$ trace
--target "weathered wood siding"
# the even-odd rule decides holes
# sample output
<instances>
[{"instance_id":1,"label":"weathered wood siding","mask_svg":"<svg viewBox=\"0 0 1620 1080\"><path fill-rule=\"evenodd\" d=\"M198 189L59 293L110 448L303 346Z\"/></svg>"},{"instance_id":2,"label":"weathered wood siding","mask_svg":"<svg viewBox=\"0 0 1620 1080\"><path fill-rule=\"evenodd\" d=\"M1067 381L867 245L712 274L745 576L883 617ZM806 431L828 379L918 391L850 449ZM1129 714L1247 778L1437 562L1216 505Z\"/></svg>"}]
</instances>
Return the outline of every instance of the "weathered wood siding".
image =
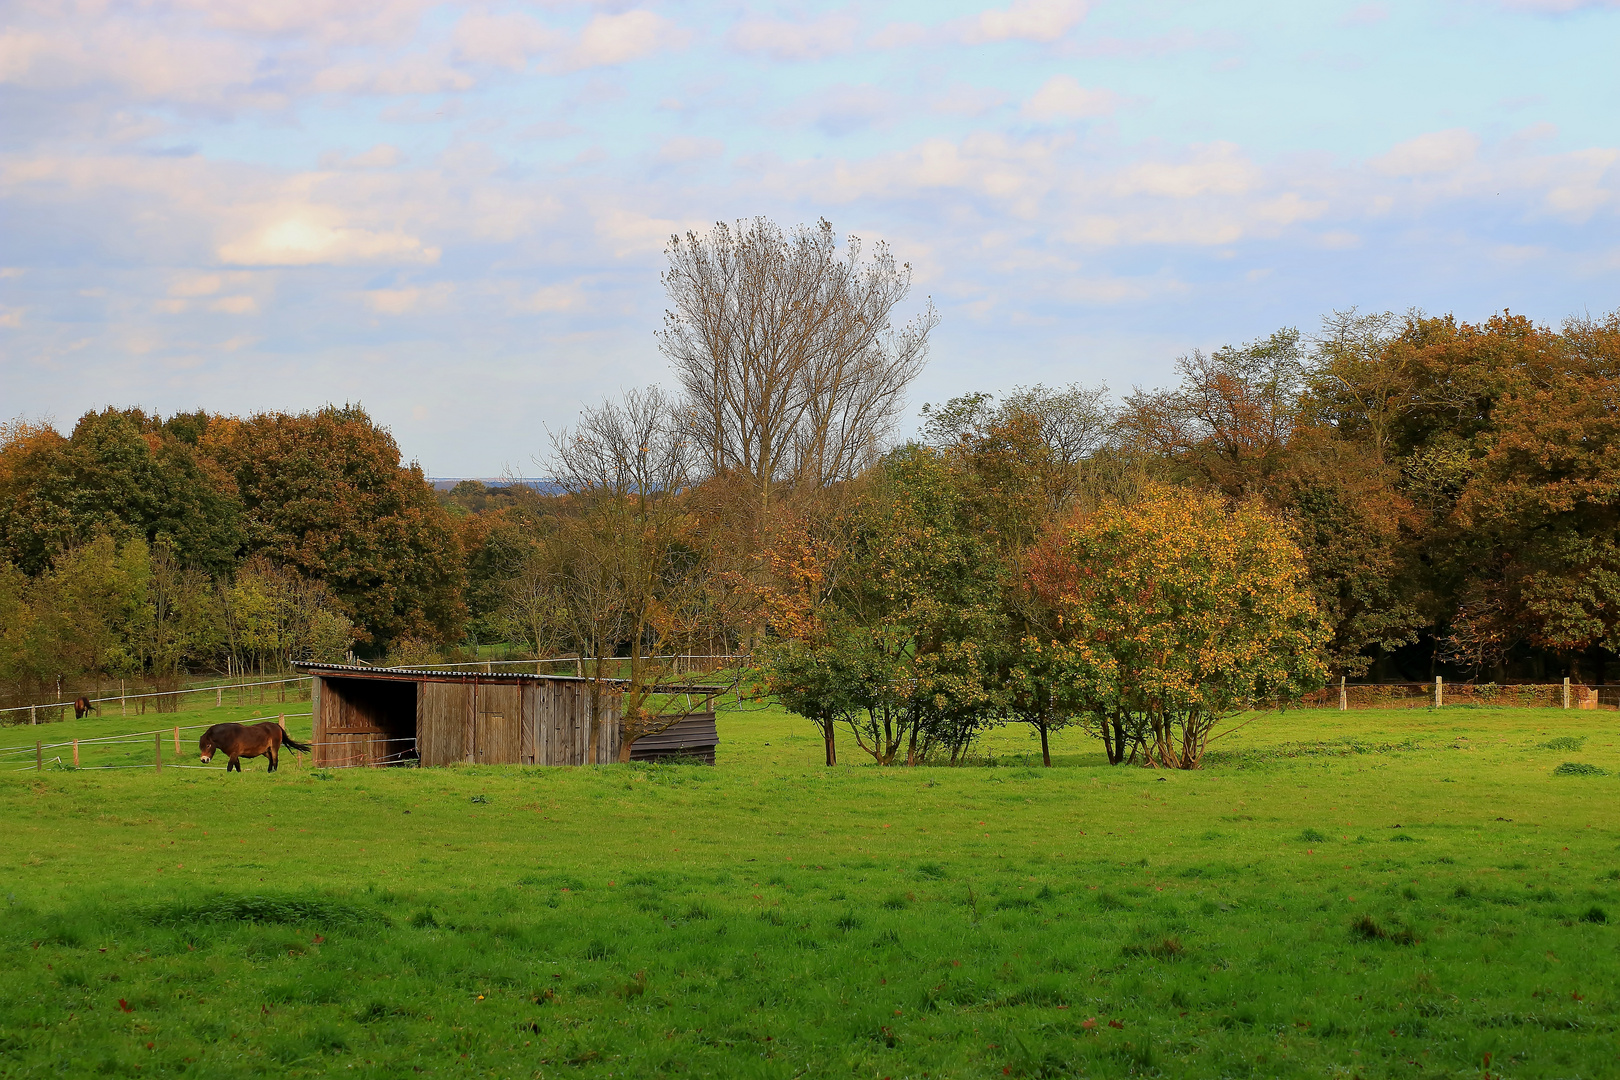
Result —
<instances>
[{"instance_id":1,"label":"weathered wood siding","mask_svg":"<svg viewBox=\"0 0 1620 1080\"><path fill-rule=\"evenodd\" d=\"M420 704L417 738L421 765L444 765L467 760L468 754L467 728L471 718L472 683L422 682L418 697Z\"/></svg>"},{"instance_id":2,"label":"weathered wood siding","mask_svg":"<svg viewBox=\"0 0 1620 1080\"><path fill-rule=\"evenodd\" d=\"M591 688L586 681L537 677L487 679L474 675L313 665L312 712L316 765L349 766L409 762L414 754L422 766L461 763L575 765L616 762L621 748L622 695L617 685L602 688L599 734L594 754L589 751Z\"/></svg>"},{"instance_id":3,"label":"weathered wood siding","mask_svg":"<svg viewBox=\"0 0 1620 1080\"><path fill-rule=\"evenodd\" d=\"M583 765L592 760L587 751L589 737L590 689L585 682L548 681L525 684L518 760L527 764L550 765ZM616 691L604 690L602 696L603 717L598 740L599 753L595 760L602 763L618 761L622 696Z\"/></svg>"},{"instance_id":4,"label":"weathered wood siding","mask_svg":"<svg viewBox=\"0 0 1620 1080\"><path fill-rule=\"evenodd\" d=\"M519 761L519 736L521 716L521 686L512 684L487 684L475 684L475 725L472 760L480 764L515 763Z\"/></svg>"}]
</instances>

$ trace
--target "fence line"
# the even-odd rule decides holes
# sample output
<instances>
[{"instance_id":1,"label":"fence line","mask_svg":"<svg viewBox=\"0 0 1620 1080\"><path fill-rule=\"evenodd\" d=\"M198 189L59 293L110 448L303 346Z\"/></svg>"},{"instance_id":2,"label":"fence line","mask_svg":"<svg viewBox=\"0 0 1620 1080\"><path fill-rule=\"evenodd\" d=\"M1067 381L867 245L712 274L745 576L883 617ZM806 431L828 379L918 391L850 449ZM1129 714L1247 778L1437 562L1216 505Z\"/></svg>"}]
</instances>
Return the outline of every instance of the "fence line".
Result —
<instances>
[{"instance_id":1,"label":"fence line","mask_svg":"<svg viewBox=\"0 0 1620 1080\"><path fill-rule=\"evenodd\" d=\"M134 741L145 736L168 734L175 730L186 731L203 729L214 726L213 724L198 724L194 725L173 725L148 731L132 733L125 733L93 738L66 741L50 744L40 744L40 749L70 746L77 741L80 745L124 741ZM244 724L291 717L293 718L313 716L311 712L279 713L274 716L261 716L235 722ZM35 752L36 746L29 746L0 748L0 753Z\"/></svg>"},{"instance_id":2,"label":"fence line","mask_svg":"<svg viewBox=\"0 0 1620 1080\"><path fill-rule=\"evenodd\" d=\"M86 699L93 704L98 704L205 692L210 690L221 691L228 689L232 690L300 682L310 680L311 676L290 676L285 678L248 683L225 683L138 694L124 694ZM18 712L36 709L66 708L75 705L73 700L61 702L41 703L12 707L0 708L0 713Z\"/></svg>"},{"instance_id":3,"label":"fence line","mask_svg":"<svg viewBox=\"0 0 1620 1080\"><path fill-rule=\"evenodd\" d=\"M556 664L593 663L599 661L629 661L629 656L603 657L566 657L476 661L452 663L439 663L398 666L419 670L455 669L473 667L487 667L499 665L526 665L543 663ZM752 654L673 654L661 656L644 657L643 660L659 660L730 659L745 658Z\"/></svg>"}]
</instances>

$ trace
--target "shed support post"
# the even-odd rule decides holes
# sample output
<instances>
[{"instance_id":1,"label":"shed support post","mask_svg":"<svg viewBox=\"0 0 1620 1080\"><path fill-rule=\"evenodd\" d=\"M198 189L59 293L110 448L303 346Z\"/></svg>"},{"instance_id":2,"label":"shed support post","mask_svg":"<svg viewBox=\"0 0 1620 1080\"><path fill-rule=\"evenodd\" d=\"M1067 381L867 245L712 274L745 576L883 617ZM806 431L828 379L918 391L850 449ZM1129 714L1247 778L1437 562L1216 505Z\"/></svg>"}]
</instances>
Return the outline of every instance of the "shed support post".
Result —
<instances>
[{"instance_id":1,"label":"shed support post","mask_svg":"<svg viewBox=\"0 0 1620 1080\"><path fill-rule=\"evenodd\" d=\"M1443 703L1443 682L1441 676L1436 676L1434 684L1434 708L1442 707Z\"/></svg>"},{"instance_id":2,"label":"shed support post","mask_svg":"<svg viewBox=\"0 0 1620 1080\"><path fill-rule=\"evenodd\" d=\"M1347 711L1347 694L1345 677L1341 676L1339 691L1339 711Z\"/></svg>"},{"instance_id":3,"label":"shed support post","mask_svg":"<svg viewBox=\"0 0 1620 1080\"><path fill-rule=\"evenodd\" d=\"M1567 675L1563 680L1562 693L1562 707L1567 710L1570 706L1570 700L1571 680Z\"/></svg>"}]
</instances>

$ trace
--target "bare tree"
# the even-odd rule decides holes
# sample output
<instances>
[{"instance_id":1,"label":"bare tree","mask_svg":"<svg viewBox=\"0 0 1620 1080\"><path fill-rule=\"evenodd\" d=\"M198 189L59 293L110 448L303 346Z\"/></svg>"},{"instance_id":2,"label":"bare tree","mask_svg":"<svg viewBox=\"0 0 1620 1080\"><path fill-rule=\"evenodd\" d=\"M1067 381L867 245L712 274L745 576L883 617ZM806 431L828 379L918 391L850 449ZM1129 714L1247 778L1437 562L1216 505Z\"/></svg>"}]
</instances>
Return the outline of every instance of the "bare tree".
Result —
<instances>
[{"instance_id":1,"label":"bare tree","mask_svg":"<svg viewBox=\"0 0 1620 1080\"><path fill-rule=\"evenodd\" d=\"M620 645L628 645L628 683L624 693L620 761L625 761L636 739L665 730L685 716L663 686L678 667L667 659L702 632L704 569L695 536L697 524L684 499L693 473L693 452L680 410L655 387L583 412L575 428L552 437L554 475L572 499L574 514L565 522L560 595L572 615L576 636L593 657L591 745L595 754L607 688L607 655Z\"/></svg>"},{"instance_id":2,"label":"bare tree","mask_svg":"<svg viewBox=\"0 0 1620 1080\"><path fill-rule=\"evenodd\" d=\"M830 222L785 231L766 218L730 225L718 223L708 236L674 236L666 251L670 266L661 276L671 303L659 345L673 364L709 474L739 473L750 480L761 507L768 511L775 486L782 483L823 485L859 474L894 427L907 387L925 363L929 334L939 319L931 304L915 319L896 330L891 316L910 290L911 270L880 243L863 263L860 240L850 236L843 258Z\"/></svg>"}]
</instances>

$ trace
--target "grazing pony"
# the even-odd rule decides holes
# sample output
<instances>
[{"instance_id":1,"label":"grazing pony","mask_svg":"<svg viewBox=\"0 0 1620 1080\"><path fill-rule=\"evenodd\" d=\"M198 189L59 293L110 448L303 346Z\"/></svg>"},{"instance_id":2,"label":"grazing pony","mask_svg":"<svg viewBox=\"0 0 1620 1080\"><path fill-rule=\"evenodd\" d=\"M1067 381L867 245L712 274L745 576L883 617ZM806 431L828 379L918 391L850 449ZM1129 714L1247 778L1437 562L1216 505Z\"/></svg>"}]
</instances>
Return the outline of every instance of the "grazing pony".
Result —
<instances>
[{"instance_id":1,"label":"grazing pony","mask_svg":"<svg viewBox=\"0 0 1620 1080\"><path fill-rule=\"evenodd\" d=\"M98 705L94 704L86 697L80 696L73 703L73 707L75 714L75 719L81 719L93 710L99 715L101 711Z\"/></svg>"},{"instance_id":2,"label":"grazing pony","mask_svg":"<svg viewBox=\"0 0 1620 1080\"><path fill-rule=\"evenodd\" d=\"M277 722L267 721L252 725L225 723L213 725L202 734L199 740L200 759L205 764L209 764L216 750L222 751L228 755L227 771L242 771L240 757L268 756L268 772L277 771L280 748L283 744L295 750L310 751L310 746L293 740Z\"/></svg>"}]
</instances>

